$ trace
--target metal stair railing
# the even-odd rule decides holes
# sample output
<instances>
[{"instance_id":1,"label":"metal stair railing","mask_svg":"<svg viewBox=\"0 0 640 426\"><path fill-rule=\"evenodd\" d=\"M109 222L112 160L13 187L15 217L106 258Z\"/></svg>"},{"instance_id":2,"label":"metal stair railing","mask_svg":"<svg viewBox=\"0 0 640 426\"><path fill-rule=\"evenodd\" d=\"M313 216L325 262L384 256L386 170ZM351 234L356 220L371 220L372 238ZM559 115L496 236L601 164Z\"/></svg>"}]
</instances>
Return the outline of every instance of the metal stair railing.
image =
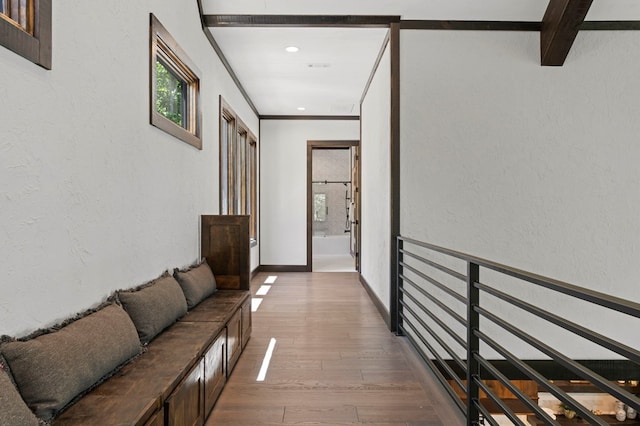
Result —
<instances>
[{"instance_id":1,"label":"metal stair railing","mask_svg":"<svg viewBox=\"0 0 640 426\"><path fill-rule=\"evenodd\" d=\"M561 424L514 384L502 366L506 364L521 376L536 383L539 389L547 391L589 424L608 425L604 418L583 405L554 382L554 378L537 369L531 362L523 360L504 342L505 338L517 341L516 350L524 348L537 353L557 370L590 384L640 412L640 398L615 381L640 378L640 341L625 343L564 317L567 312L551 312L548 306L540 306L525 300L513 283L524 284L547 297L565 297L588 305L587 309L604 316L622 316L629 329L640 330L640 304L621 298L524 271L463 253L401 236L397 239L397 315L398 333L407 337L467 419L467 425L497 424L489 407L481 402L480 393L516 425L526 425L515 411L487 384L487 380L500 382L533 415L545 424L554 425ZM526 317L544 321L546 327L554 327L569 333L572 340L585 342L613 355L631 377L608 377L587 363L576 359L519 324ZM481 280L481 273L487 276L489 281ZM488 355L498 359L489 360Z\"/></svg>"}]
</instances>

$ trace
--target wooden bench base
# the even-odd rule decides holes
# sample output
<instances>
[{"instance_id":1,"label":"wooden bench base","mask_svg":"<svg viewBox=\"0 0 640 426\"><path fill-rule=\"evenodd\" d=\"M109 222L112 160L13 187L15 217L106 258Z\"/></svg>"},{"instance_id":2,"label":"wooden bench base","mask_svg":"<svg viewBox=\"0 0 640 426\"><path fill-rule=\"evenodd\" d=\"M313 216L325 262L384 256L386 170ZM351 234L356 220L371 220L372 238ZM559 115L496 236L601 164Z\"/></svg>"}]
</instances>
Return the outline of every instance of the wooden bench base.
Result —
<instances>
[{"instance_id":1,"label":"wooden bench base","mask_svg":"<svg viewBox=\"0 0 640 426\"><path fill-rule=\"evenodd\" d=\"M145 352L80 399L55 419L53 425L75 425L98 424L121 425L202 425L216 402L251 333L251 300L249 291L221 290L197 306L179 321L164 331L149 344Z\"/></svg>"}]
</instances>

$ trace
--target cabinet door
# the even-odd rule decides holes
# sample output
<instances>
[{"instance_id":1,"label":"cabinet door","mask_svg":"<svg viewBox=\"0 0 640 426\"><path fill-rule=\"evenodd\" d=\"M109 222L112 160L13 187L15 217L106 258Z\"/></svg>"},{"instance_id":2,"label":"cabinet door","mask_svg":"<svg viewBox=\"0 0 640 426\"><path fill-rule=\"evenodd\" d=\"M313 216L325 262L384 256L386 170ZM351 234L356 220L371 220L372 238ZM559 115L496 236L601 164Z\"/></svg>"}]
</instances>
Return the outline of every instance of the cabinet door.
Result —
<instances>
[{"instance_id":1,"label":"cabinet door","mask_svg":"<svg viewBox=\"0 0 640 426\"><path fill-rule=\"evenodd\" d=\"M251 333L252 324L251 311L251 298L248 298L243 304L241 308L242 310L242 349L244 349L250 337Z\"/></svg>"},{"instance_id":2,"label":"cabinet door","mask_svg":"<svg viewBox=\"0 0 640 426\"><path fill-rule=\"evenodd\" d=\"M229 377L241 353L242 336L241 323L241 309L238 309L232 316L227 325L227 377Z\"/></svg>"},{"instance_id":3,"label":"cabinet door","mask_svg":"<svg viewBox=\"0 0 640 426\"><path fill-rule=\"evenodd\" d=\"M145 424L145 426L164 426L164 409L161 409L155 413Z\"/></svg>"},{"instance_id":4,"label":"cabinet door","mask_svg":"<svg viewBox=\"0 0 640 426\"><path fill-rule=\"evenodd\" d=\"M172 426L190 426L203 425L204 421L204 400L203 396L204 390L203 375L204 363L202 359L191 371L187 376L176 388L165 403L167 425Z\"/></svg>"},{"instance_id":5,"label":"cabinet door","mask_svg":"<svg viewBox=\"0 0 640 426\"><path fill-rule=\"evenodd\" d=\"M205 353L204 358L205 394L205 406L204 410L205 416L211 411L225 384L226 380L226 376L224 367L225 363L226 330L223 330Z\"/></svg>"}]
</instances>

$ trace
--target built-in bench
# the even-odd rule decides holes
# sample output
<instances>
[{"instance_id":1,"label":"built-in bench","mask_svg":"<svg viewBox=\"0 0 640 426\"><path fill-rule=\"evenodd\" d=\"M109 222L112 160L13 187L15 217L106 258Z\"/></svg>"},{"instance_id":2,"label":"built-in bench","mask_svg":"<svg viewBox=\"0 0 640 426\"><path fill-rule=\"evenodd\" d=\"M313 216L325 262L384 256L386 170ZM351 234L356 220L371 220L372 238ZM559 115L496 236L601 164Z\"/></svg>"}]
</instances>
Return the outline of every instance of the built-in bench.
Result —
<instances>
[{"instance_id":1,"label":"built-in bench","mask_svg":"<svg viewBox=\"0 0 640 426\"><path fill-rule=\"evenodd\" d=\"M202 216L201 256L206 260L185 270L176 270L142 286L116 292L103 304L48 329L39 330L24 338L1 336L0 341L0 423L13 426L35 426L42 421L56 425L202 425L211 411L251 335L251 301L249 287L249 235L248 216Z\"/></svg>"},{"instance_id":2,"label":"built-in bench","mask_svg":"<svg viewBox=\"0 0 640 426\"><path fill-rule=\"evenodd\" d=\"M123 367L120 371L86 395L55 419L53 425L80 425L93 424L126 425L165 425L202 424L210 412L250 335L251 329L251 316L250 295L248 291L220 290L212 296L202 302L176 323L168 328L149 343L145 352L136 359Z\"/></svg>"}]
</instances>

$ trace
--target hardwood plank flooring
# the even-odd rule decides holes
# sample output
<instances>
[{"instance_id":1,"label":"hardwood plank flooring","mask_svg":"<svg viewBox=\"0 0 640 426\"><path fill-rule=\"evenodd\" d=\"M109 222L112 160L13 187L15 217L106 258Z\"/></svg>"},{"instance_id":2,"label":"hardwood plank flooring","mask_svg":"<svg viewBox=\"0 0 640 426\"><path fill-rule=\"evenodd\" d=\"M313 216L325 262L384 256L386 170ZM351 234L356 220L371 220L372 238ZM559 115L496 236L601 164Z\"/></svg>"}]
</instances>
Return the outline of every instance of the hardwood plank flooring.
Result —
<instances>
[{"instance_id":1,"label":"hardwood plank flooring","mask_svg":"<svg viewBox=\"0 0 640 426\"><path fill-rule=\"evenodd\" d=\"M357 273L280 273L267 294L259 297L263 300L253 319L252 337L223 391L206 425L271 425L294 424L321 425L422 426L447 426L465 424L462 416L432 375L420 362L405 340L390 333L376 309L359 282ZM276 338L275 349L264 381L256 382L269 341ZM251 288L254 295L269 274L259 273L252 282Z\"/></svg>"}]
</instances>

